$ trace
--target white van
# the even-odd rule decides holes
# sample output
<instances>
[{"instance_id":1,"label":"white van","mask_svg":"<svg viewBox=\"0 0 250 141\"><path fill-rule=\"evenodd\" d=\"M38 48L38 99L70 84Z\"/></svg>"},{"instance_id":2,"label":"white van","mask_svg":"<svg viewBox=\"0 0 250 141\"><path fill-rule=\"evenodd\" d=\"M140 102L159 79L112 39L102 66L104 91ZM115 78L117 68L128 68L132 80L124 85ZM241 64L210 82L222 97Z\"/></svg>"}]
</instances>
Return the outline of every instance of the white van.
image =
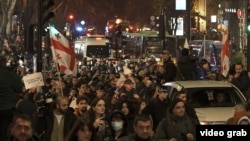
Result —
<instances>
[{"instance_id":1,"label":"white van","mask_svg":"<svg viewBox=\"0 0 250 141\"><path fill-rule=\"evenodd\" d=\"M87 58L87 60L91 60L93 58L97 59L100 58L109 58L111 54L111 49L109 46L109 40L103 35L91 35L89 36L83 36L78 39L74 42L74 47L76 54L82 58Z\"/></svg>"}]
</instances>

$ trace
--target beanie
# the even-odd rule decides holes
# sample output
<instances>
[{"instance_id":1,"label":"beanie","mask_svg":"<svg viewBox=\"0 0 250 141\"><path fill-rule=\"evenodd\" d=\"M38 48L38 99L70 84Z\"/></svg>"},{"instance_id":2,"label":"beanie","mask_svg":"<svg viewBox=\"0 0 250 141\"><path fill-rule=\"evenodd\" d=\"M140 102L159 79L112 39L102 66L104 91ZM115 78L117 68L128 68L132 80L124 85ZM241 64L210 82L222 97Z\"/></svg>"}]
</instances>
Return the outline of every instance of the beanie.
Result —
<instances>
[{"instance_id":1,"label":"beanie","mask_svg":"<svg viewBox=\"0 0 250 141\"><path fill-rule=\"evenodd\" d=\"M172 112L177 103L182 102L184 103L184 101L178 98L175 98L171 103L169 108L169 112L172 113L174 112Z\"/></svg>"}]
</instances>

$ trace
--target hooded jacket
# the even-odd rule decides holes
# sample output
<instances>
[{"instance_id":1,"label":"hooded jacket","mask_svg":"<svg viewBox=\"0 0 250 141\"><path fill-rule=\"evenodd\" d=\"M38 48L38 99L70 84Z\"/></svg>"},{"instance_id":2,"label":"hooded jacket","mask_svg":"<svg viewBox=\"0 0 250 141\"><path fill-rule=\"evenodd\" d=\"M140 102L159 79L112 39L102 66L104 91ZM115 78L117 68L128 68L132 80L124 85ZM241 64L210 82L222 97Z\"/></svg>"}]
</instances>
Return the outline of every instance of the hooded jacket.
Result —
<instances>
[{"instance_id":1,"label":"hooded jacket","mask_svg":"<svg viewBox=\"0 0 250 141\"><path fill-rule=\"evenodd\" d=\"M109 120L109 125L111 133L110 141L116 141L115 136L115 132L113 128L112 127L112 120L114 116L118 114L120 115L122 120L123 120L123 126L122 131L118 138L117 139L121 138L122 137L127 135L127 131L128 121L125 115L119 110L114 110L111 114Z\"/></svg>"}]
</instances>

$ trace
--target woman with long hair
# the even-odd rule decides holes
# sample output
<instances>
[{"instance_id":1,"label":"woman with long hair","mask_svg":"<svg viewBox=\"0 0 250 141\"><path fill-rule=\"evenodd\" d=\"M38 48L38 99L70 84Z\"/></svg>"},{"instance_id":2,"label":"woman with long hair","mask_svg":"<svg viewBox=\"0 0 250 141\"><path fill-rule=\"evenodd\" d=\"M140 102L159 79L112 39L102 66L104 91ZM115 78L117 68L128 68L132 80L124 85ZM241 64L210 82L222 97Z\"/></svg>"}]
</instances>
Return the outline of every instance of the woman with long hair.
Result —
<instances>
[{"instance_id":1,"label":"woman with long hair","mask_svg":"<svg viewBox=\"0 0 250 141\"><path fill-rule=\"evenodd\" d=\"M100 136L98 136L95 129L93 125L88 119L84 118L78 118L78 119L75 123L73 127L67 136L65 141L103 141Z\"/></svg>"},{"instance_id":2,"label":"woman with long hair","mask_svg":"<svg viewBox=\"0 0 250 141\"><path fill-rule=\"evenodd\" d=\"M91 103L91 107L88 112L89 119L92 124L97 132L104 140L110 136L110 132L108 122L109 113L107 113L106 102L103 98L95 98Z\"/></svg>"}]
</instances>

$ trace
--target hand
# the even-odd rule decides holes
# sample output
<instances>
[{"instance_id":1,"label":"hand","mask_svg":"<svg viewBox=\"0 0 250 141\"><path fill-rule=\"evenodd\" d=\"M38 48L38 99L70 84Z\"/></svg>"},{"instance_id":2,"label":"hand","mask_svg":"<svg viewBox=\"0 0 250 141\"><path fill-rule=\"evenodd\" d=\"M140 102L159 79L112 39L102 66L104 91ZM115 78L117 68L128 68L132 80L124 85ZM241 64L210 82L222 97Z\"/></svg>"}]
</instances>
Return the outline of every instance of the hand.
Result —
<instances>
[{"instance_id":1,"label":"hand","mask_svg":"<svg viewBox=\"0 0 250 141\"><path fill-rule=\"evenodd\" d=\"M232 82L233 76L234 75L229 75L228 78L228 82Z\"/></svg>"},{"instance_id":2,"label":"hand","mask_svg":"<svg viewBox=\"0 0 250 141\"><path fill-rule=\"evenodd\" d=\"M103 125L105 122L103 119L103 117L100 117L96 119L94 123L94 127L97 128Z\"/></svg>"},{"instance_id":3,"label":"hand","mask_svg":"<svg viewBox=\"0 0 250 141\"><path fill-rule=\"evenodd\" d=\"M136 99L140 99L140 96L138 94L134 94L133 97Z\"/></svg>"},{"instance_id":4,"label":"hand","mask_svg":"<svg viewBox=\"0 0 250 141\"><path fill-rule=\"evenodd\" d=\"M187 133L186 136L188 141L193 141L194 139L194 137L192 133Z\"/></svg>"},{"instance_id":5,"label":"hand","mask_svg":"<svg viewBox=\"0 0 250 141\"><path fill-rule=\"evenodd\" d=\"M240 73L235 73L234 78L238 78L240 75Z\"/></svg>"}]
</instances>

